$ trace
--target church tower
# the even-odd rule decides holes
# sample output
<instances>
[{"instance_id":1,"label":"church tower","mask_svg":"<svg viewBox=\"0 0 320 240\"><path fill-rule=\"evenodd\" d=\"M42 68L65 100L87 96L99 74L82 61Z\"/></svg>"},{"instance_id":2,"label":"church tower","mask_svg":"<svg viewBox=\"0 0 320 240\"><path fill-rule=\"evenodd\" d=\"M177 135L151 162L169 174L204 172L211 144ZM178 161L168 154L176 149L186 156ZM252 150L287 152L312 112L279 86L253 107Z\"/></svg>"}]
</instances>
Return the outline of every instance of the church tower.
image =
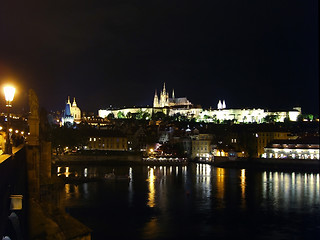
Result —
<instances>
[{"instance_id":1,"label":"church tower","mask_svg":"<svg viewBox=\"0 0 320 240\"><path fill-rule=\"evenodd\" d=\"M162 93L161 91L160 98L160 107L163 107L168 106L168 95L166 91L165 84L164 82Z\"/></svg>"},{"instance_id":2,"label":"church tower","mask_svg":"<svg viewBox=\"0 0 320 240\"><path fill-rule=\"evenodd\" d=\"M154 100L153 103L153 107L159 107L159 101L157 93L157 90L155 90Z\"/></svg>"},{"instance_id":3,"label":"church tower","mask_svg":"<svg viewBox=\"0 0 320 240\"><path fill-rule=\"evenodd\" d=\"M78 107L75 99L74 97L73 102L71 108L71 114L74 118L74 120L76 123L80 123L81 121L81 111L79 107Z\"/></svg>"},{"instance_id":4,"label":"church tower","mask_svg":"<svg viewBox=\"0 0 320 240\"><path fill-rule=\"evenodd\" d=\"M77 107L76 101L75 98L73 100L72 107Z\"/></svg>"},{"instance_id":5,"label":"church tower","mask_svg":"<svg viewBox=\"0 0 320 240\"><path fill-rule=\"evenodd\" d=\"M64 111L63 116L61 120L62 125L66 125L66 124L70 126L72 126L74 121L74 117L71 114L71 107L70 98L69 95L67 101Z\"/></svg>"},{"instance_id":6,"label":"church tower","mask_svg":"<svg viewBox=\"0 0 320 240\"><path fill-rule=\"evenodd\" d=\"M217 107L218 110L221 110L223 108L222 105L221 100L219 100Z\"/></svg>"},{"instance_id":7,"label":"church tower","mask_svg":"<svg viewBox=\"0 0 320 240\"><path fill-rule=\"evenodd\" d=\"M225 109L226 108L226 104L224 99L222 105L222 109Z\"/></svg>"}]
</instances>

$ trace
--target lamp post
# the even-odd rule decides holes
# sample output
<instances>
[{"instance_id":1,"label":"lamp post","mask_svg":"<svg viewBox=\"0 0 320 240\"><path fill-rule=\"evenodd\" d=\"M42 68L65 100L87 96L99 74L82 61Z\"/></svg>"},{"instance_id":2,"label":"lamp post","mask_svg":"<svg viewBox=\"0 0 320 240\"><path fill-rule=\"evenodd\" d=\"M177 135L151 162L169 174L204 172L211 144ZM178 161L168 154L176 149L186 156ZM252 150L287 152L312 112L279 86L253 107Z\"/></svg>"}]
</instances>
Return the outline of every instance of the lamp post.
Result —
<instances>
[{"instance_id":1,"label":"lamp post","mask_svg":"<svg viewBox=\"0 0 320 240\"><path fill-rule=\"evenodd\" d=\"M7 121L6 138L5 149L4 153L7 154L12 154L12 148L10 135L9 130L9 124L10 118L9 113L10 115L10 109L12 106L11 104L13 100L15 92L15 88L11 86L5 86L3 90L4 90L5 97L7 110Z\"/></svg>"}]
</instances>

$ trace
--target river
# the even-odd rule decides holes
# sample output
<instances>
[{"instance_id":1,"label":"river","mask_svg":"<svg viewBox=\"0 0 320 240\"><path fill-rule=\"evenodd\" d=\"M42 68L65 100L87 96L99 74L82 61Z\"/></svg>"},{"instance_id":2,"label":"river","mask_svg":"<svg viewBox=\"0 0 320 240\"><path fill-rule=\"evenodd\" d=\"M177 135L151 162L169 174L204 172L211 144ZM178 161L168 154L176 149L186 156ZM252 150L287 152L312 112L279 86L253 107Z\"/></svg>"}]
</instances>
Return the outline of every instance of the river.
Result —
<instances>
[{"instance_id":1,"label":"river","mask_svg":"<svg viewBox=\"0 0 320 240\"><path fill-rule=\"evenodd\" d=\"M70 214L92 229L92 239L219 239L245 238L250 239L317 239L320 235L320 173L259 171L254 170L217 168L207 164L199 164L193 163L186 166L78 166L61 167L57 169L60 173L69 174L76 171L79 176L101 178L107 174L113 172L117 175L129 175L131 181L110 179L76 184L65 184L61 197L66 210Z\"/></svg>"}]
</instances>

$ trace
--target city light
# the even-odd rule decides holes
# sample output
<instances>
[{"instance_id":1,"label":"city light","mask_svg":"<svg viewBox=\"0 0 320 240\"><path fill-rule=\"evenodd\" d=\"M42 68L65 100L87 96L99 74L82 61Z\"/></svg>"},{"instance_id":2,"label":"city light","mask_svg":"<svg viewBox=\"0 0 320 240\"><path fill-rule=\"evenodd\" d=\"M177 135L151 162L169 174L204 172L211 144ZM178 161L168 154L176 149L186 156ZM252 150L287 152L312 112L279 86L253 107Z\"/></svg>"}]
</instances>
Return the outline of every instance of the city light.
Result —
<instances>
[{"instance_id":1,"label":"city light","mask_svg":"<svg viewBox=\"0 0 320 240\"><path fill-rule=\"evenodd\" d=\"M13 100L15 92L15 88L11 86L5 86L4 88L5 100L7 101L6 105L7 107L11 107L11 103Z\"/></svg>"},{"instance_id":2,"label":"city light","mask_svg":"<svg viewBox=\"0 0 320 240\"><path fill-rule=\"evenodd\" d=\"M5 153L8 154L12 155L12 147L10 134L12 132L12 129L9 129L10 123L10 107L12 107L11 102L12 104L13 98L14 100L15 88L12 86L5 86L3 89L4 91L6 103L7 111L7 130L6 134ZM10 131L10 133L8 132Z\"/></svg>"}]
</instances>

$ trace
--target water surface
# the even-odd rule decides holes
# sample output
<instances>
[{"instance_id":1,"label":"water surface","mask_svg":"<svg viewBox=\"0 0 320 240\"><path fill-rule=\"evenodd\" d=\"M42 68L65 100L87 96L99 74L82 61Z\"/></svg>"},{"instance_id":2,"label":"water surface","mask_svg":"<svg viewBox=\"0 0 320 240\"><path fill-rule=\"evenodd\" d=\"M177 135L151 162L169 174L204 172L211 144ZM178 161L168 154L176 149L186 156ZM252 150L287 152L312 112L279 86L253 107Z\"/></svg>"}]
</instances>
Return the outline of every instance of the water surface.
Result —
<instances>
[{"instance_id":1,"label":"water surface","mask_svg":"<svg viewBox=\"0 0 320 240\"><path fill-rule=\"evenodd\" d=\"M69 166L68 174L76 172L78 176L95 177L102 178L107 173L113 172L117 175L130 175L131 181L122 180L118 181L108 180L78 184L66 184L62 196L67 212L88 226L93 230L92 239L224 239L235 238L258 239L317 239L320 235L320 178L319 173L292 173L218 168L205 164L191 164L187 166ZM59 172L66 172L66 168L60 167Z\"/></svg>"}]
</instances>

